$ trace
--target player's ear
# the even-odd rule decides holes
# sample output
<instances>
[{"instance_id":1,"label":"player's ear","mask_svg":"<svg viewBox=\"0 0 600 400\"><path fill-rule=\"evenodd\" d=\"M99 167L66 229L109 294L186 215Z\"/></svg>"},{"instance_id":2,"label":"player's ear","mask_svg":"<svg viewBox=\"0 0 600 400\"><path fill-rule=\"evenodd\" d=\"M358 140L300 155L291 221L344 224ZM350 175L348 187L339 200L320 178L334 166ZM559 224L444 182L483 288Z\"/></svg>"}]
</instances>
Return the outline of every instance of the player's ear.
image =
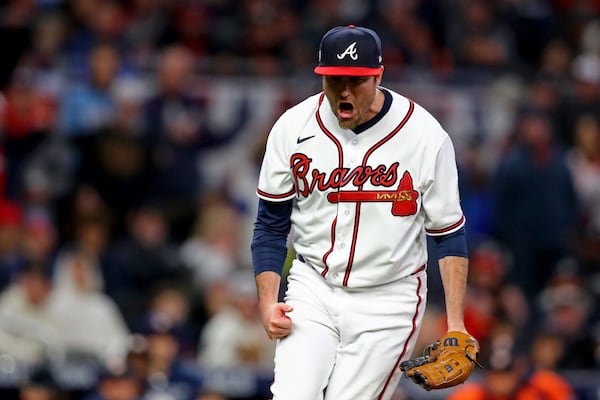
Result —
<instances>
[{"instance_id":1,"label":"player's ear","mask_svg":"<svg viewBox=\"0 0 600 400\"><path fill-rule=\"evenodd\" d=\"M379 86L382 80L383 70L384 72L384 68L385 67L381 66L381 70L379 74L375 76L377 86Z\"/></svg>"}]
</instances>

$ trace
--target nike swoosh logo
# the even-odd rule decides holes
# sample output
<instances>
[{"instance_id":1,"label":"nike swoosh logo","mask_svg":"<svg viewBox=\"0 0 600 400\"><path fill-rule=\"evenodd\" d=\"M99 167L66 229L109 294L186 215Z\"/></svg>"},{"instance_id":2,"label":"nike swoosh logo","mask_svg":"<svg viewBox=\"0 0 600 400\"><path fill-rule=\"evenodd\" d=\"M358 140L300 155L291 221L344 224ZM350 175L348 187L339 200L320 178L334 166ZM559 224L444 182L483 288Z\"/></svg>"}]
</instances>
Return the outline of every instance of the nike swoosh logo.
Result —
<instances>
[{"instance_id":1,"label":"nike swoosh logo","mask_svg":"<svg viewBox=\"0 0 600 400\"><path fill-rule=\"evenodd\" d=\"M315 137L315 135L311 136L303 138L298 137L297 140L297 144L299 144L310 139Z\"/></svg>"}]
</instances>

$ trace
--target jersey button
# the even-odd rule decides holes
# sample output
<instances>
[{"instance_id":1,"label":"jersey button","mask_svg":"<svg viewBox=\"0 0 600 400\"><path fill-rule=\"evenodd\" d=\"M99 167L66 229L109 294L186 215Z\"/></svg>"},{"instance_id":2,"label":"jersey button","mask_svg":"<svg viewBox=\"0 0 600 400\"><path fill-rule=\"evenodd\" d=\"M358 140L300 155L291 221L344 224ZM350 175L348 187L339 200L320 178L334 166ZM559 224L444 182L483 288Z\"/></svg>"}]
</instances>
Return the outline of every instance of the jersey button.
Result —
<instances>
[{"instance_id":1,"label":"jersey button","mask_svg":"<svg viewBox=\"0 0 600 400\"><path fill-rule=\"evenodd\" d=\"M359 140L353 139L351 143L355 145L359 142L357 141Z\"/></svg>"},{"instance_id":2,"label":"jersey button","mask_svg":"<svg viewBox=\"0 0 600 400\"><path fill-rule=\"evenodd\" d=\"M351 211L348 210L344 211L345 216L346 215L349 215L351 213L349 212Z\"/></svg>"},{"instance_id":3,"label":"jersey button","mask_svg":"<svg viewBox=\"0 0 600 400\"><path fill-rule=\"evenodd\" d=\"M339 248L343 249L344 247L345 249L345 244L344 243L340 243L339 246Z\"/></svg>"}]
</instances>

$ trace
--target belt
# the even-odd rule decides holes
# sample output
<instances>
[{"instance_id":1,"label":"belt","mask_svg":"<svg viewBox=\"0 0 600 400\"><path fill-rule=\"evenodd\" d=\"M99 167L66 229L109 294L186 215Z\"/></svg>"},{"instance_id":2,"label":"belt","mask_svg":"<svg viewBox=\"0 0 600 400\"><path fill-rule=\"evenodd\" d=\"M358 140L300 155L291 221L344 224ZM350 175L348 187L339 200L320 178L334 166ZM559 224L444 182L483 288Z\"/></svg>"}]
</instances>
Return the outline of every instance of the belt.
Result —
<instances>
[{"instance_id":1,"label":"belt","mask_svg":"<svg viewBox=\"0 0 600 400\"><path fill-rule=\"evenodd\" d=\"M428 264L424 264L418 268L413 272L409 275L415 275L426 269L427 265ZM307 264L308 265L312 268L312 265L306 261L304 257L300 254L298 253L296 256L297 259L303 263Z\"/></svg>"}]
</instances>

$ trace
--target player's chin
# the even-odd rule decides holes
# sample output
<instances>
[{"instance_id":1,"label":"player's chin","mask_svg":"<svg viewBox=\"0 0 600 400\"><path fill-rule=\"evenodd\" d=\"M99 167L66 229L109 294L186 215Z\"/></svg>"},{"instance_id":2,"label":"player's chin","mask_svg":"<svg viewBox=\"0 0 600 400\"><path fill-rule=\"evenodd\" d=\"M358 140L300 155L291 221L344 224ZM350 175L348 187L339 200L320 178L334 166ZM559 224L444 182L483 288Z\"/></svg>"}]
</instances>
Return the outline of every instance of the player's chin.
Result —
<instances>
[{"instance_id":1,"label":"player's chin","mask_svg":"<svg viewBox=\"0 0 600 400\"><path fill-rule=\"evenodd\" d=\"M354 129L357 125L356 118L342 118L338 116L338 120L339 126L343 129Z\"/></svg>"},{"instance_id":2,"label":"player's chin","mask_svg":"<svg viewBox=\"0 0 600 400\"><path fill-rule=\"evenodd\" d=\"M357 123L357 113L356 109L352 103L348 102L339 102L336 114L340 127L347 129L352 129L356 127Z\"/></svg>"}]
</instances>

